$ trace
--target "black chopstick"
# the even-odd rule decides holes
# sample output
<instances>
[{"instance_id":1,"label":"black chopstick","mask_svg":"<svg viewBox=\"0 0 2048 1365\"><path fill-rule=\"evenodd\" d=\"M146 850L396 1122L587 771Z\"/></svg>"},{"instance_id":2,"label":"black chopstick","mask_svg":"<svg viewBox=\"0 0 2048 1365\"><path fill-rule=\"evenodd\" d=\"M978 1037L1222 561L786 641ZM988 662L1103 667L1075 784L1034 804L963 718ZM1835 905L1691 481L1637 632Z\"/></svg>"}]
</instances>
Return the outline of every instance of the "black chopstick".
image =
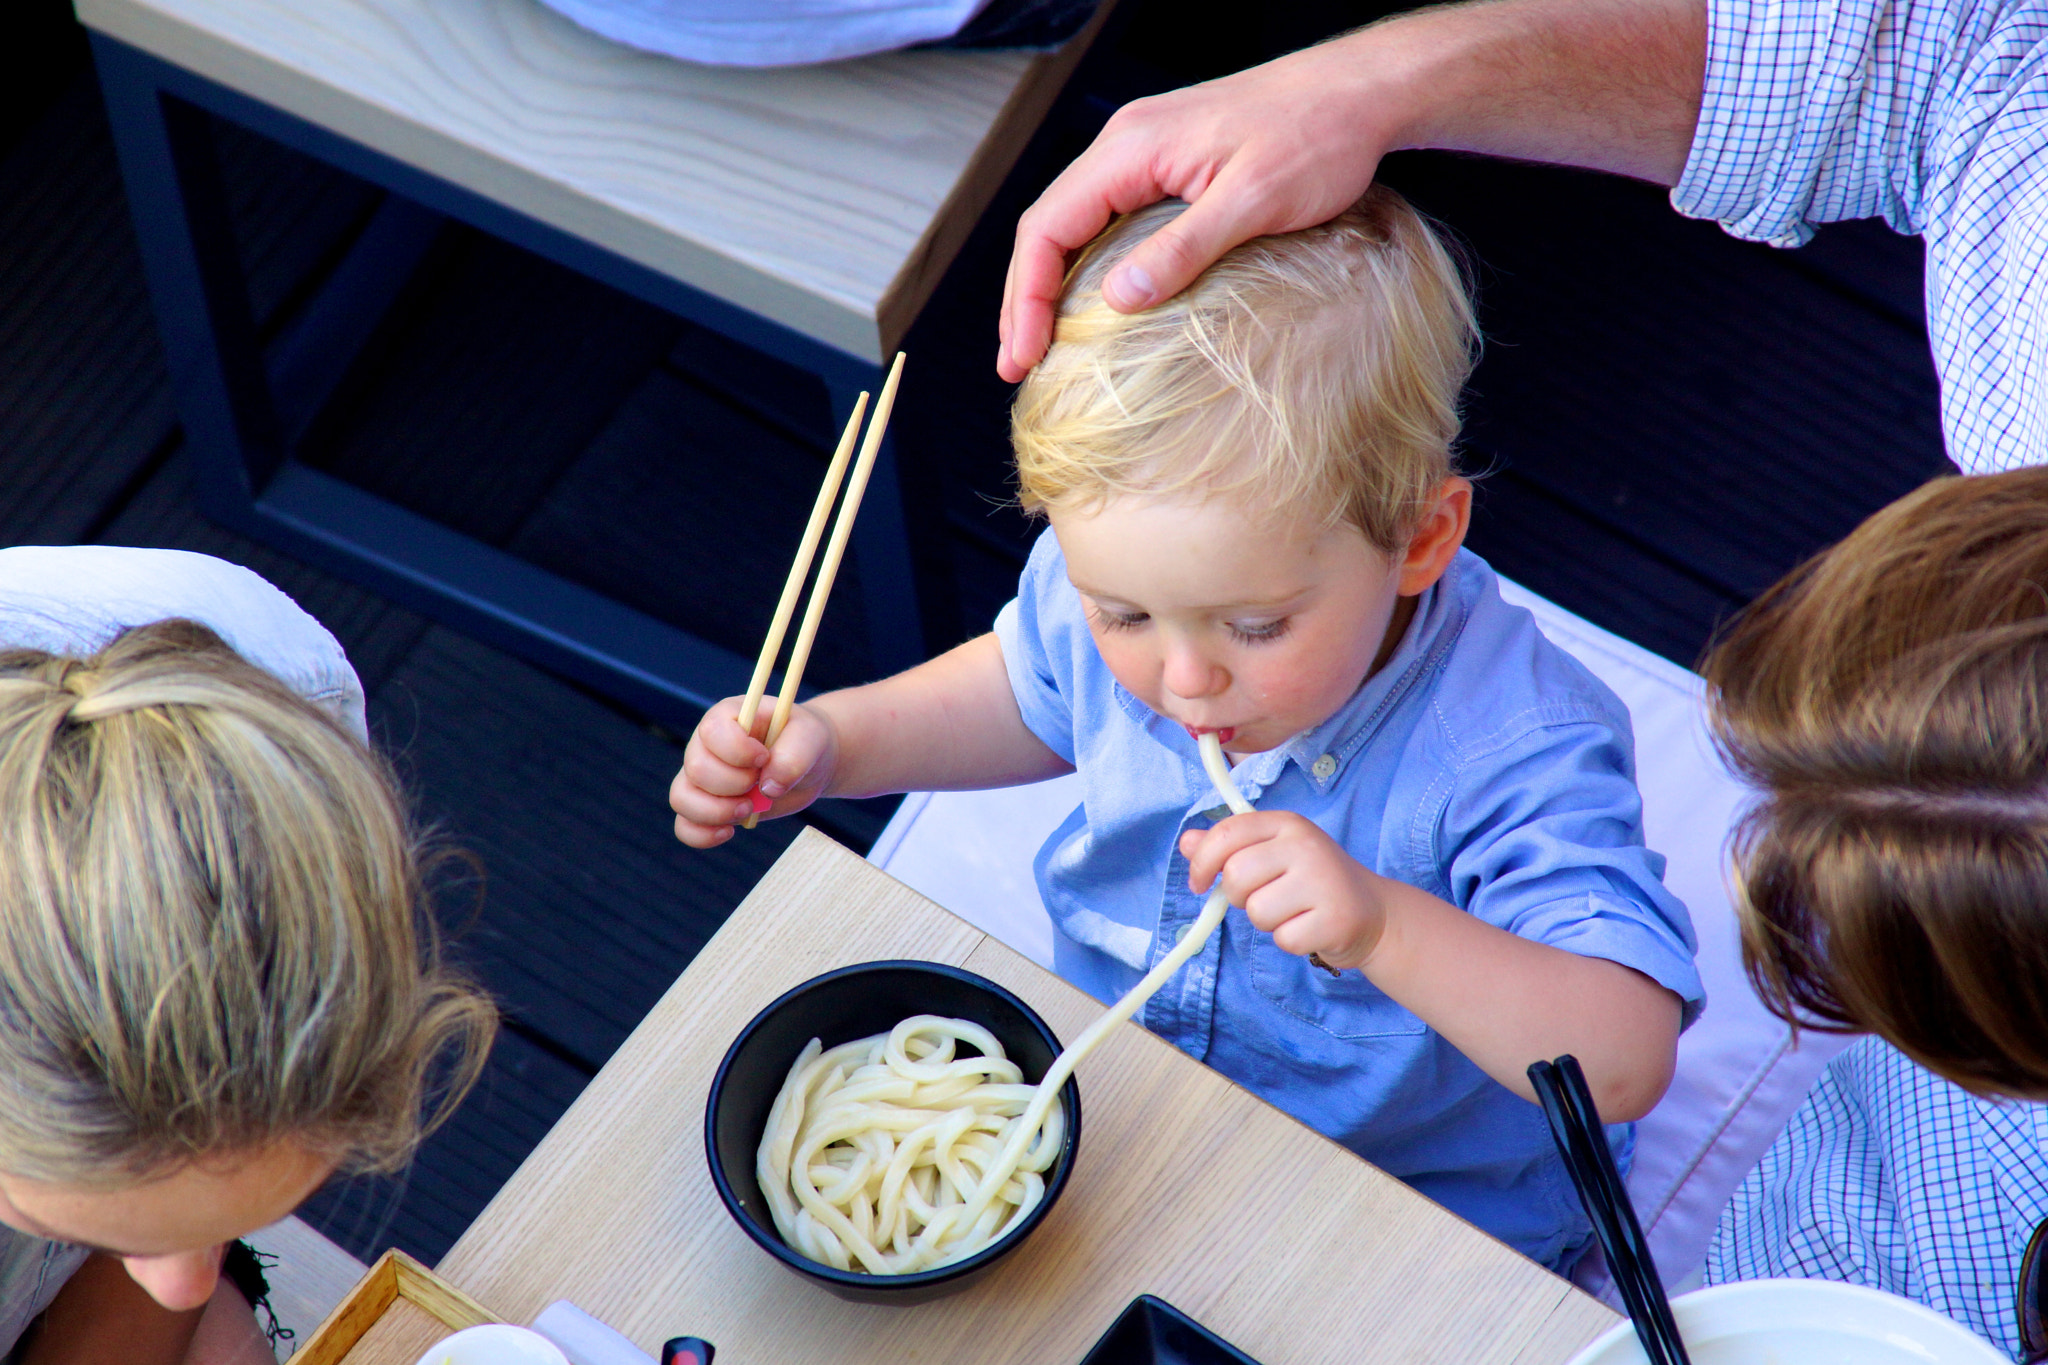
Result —
<instances>
[{"instance_id":1,"label":"black chopstick","mask_svg":"<svg viewBox=\"0 0 2048 1365\"><path fill-rule=\"evenodd\" d=\"M1684 1360L1682 1352L1674 1357L1651 1306L1655 1291L1648 1292L1600 1169L1599 1150L1605 1148L1604 1134L1594 1127L1595 1140L1589 1143L1581 1112L1573 1102L1563 1071L1552 1063L1537 1062L1527 1072L1543 1106L1556 1143L1607 1258L1609 1269L1651 1365L1677 1365Z\"/></svg>"},{"instance_id":2,"label":"black chopstick","mask_svg":"<svg viewBox=\"0 0 2048 1365\"><path fill-rule=\"evenodd\" d=\"M1576 1059L1566 1054L1552 1062L1534 1062L1527 1071L1551 1127L1552 1135L1587 1213L1651 1365L1690 1365L1647 1243L1612 1158L1589 1088Z\"/></svg>"}]
</instances>

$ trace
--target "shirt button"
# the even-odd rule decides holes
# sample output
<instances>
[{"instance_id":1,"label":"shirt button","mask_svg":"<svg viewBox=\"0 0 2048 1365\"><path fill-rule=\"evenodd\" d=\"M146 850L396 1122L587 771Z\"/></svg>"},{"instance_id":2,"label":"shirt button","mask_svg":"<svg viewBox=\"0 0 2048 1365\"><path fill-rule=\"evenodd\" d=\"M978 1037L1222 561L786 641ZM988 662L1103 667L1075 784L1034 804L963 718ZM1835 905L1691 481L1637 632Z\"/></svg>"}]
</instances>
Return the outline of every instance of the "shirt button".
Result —
<instances>
[{"instance_id":1,"label":"shirt button","mask_svg":"<svg viewBox=\"0 0 2048 1365\"><path fill-rule=\"evenodd\" d=\"M1326 753L1315 759L1310 770L1318 780L1327 780L1337 771L1338 761L1334 755Z\"/></svg>"},{"instance_id":2,"label":"shirt button","mask_svg":"<svg viewBox=\"0 0 2048 1365\"><path fill-rule=\"evenodd\" d=\"M1175 933L1175 943L1178 944L1184 941L1193 928L1193 923L1188 923L1180 926Z\"/></svg>"}]
</instances>

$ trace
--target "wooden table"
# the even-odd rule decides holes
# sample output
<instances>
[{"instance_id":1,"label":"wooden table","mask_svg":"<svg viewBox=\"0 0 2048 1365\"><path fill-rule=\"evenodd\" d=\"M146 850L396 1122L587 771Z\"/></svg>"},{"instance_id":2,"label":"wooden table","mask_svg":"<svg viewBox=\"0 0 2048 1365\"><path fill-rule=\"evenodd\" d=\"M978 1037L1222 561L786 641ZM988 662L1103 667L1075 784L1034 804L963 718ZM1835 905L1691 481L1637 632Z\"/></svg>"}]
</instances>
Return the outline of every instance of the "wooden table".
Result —
<instances>
[{"instance_id":1,"label":"wooden table","mask_svg":"<svg viewBox=\"0 0 2048 1365\"><path fill-rule=\"evenodd\" d=\"M1058 52L912 51L804 68L744 70L693 65L608 42L531 0L75 0L91 36L203 509L213 518L686 728L712 700L744 690L749 661L371 495L292 457L448 218L461 219L819 378L841 423L892 355L1099 28L1104 13ZM255 328L207 117L244 125L390 191L392 196L270 352ZM854 537L876 671L891 672L923 660L925 640L959 633L918 581L944 565L943 518L923 501L930 478L899 477L893 445L884 445ZM744 462L744 452L711 451L700 467L708 478Z\"/></svg>"},{"instance_id":2,"label":"wooden table","mask_svg":"<svg viewBox=\"0 0 2048 1365\"><path fill-rule=\"evenodd\" d=\"M562 1296L611 1323L652 1353L669 1335L703 1335L734 1365L954 1363L1072 1365L1137 1293L1155 1292L1268 1365L1425 1361L1462 1365L1557 1365L1617 1319L1594 1300L1135 1026L1124 1027L1079 1069L1085 1127L1077 1169L1058 1206L1021 1249L966 1291L912 1309L848 1304L797 1278L750 1243L719 1204L706 1169L701 1126L708 1083L731 1038L774 996L817 973L869 959L919 958L960 965L1009 986L1070 1039L1100 1010L1094 1001L813 831L791 847L437 1268L440 1274L509 1320L524 1322ZM432 1324L399 1317L380 1325L382 1359L408 1365L433 1338Z\"/></svg>"}]
</instances>

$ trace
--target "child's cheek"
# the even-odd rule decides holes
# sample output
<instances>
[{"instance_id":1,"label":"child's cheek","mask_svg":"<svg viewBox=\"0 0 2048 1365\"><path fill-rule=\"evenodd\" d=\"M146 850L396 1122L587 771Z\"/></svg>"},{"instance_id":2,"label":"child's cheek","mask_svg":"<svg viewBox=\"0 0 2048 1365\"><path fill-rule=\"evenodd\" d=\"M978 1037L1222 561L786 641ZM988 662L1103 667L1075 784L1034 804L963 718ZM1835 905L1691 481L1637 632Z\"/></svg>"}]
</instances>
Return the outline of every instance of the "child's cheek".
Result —
<instances>
[{"instance_id":1,"label":"child's cheek","mask_svg":"<svg viewBox=\"0 0 2048 1365\"><path fill-rule=\"evenodd\" d=\"M1159 664L1150 651L1130 641L1125 632L1108 632L1091 630L1099 654L1117 682L1155 711L1160 708Z\"/></svg>"}]
</instances>

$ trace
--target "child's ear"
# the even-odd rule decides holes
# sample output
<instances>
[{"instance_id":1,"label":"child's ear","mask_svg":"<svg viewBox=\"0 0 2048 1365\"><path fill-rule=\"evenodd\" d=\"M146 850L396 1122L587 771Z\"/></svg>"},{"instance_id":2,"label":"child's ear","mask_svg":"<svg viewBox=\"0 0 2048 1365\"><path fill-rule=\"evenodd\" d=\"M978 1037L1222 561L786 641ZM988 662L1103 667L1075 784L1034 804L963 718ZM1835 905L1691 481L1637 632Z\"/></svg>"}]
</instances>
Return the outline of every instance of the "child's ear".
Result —
<instances>
[{"instance_id":1,"label":"child's ear","mask_svg":"<svg viewBox=\"0 0 2048 1365\"><path fill-rule=\"evenodd\" d=\"M1473 486L1467 478L1452 475L1438 486L1398 566L1398 596L1415 596L1434 585L1446 570L1465 539L1469 524Z\"/></svg>"}]
</instances>

